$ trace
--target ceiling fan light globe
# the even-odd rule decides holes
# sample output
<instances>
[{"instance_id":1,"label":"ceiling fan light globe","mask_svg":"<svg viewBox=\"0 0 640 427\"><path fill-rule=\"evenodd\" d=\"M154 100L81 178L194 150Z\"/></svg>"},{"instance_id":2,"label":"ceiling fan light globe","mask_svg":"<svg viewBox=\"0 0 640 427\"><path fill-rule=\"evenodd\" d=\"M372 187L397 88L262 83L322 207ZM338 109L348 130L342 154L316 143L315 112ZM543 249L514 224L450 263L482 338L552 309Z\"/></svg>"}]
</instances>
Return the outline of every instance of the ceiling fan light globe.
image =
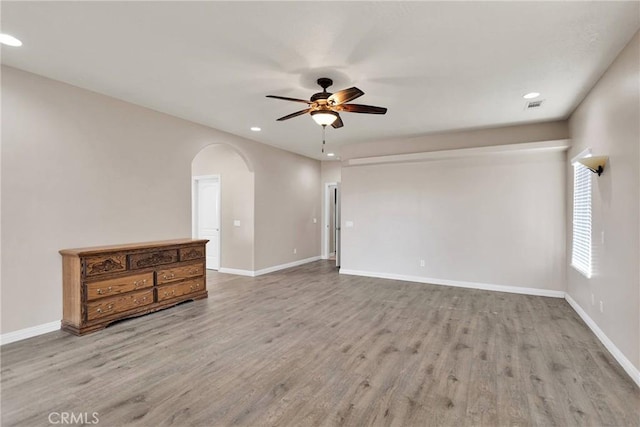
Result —
<instances>
[{"instance_id":1,"label":"ceiling fan light globe","mask_svg":"<svg viewBox=\"0 0 640 427\"><path fill-rule=\"evenodd\" d=\"M335 112L331 111L312 111L311 113L312 117L317 124L323 126L331 125L336 121L338 116Z\"/></svg>"}]
</instances>

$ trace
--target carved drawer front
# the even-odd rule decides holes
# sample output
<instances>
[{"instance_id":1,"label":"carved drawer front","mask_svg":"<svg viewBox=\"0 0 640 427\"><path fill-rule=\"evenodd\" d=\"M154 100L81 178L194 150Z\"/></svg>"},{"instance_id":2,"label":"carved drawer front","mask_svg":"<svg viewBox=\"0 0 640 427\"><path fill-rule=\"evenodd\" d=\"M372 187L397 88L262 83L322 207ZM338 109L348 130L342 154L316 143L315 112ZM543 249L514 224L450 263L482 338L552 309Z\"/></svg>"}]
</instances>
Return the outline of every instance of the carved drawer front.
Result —
<instances>
[{"instance_id":1,"label":"carved drawer front","mask_svg":"<svg viewBox=\"0 0 640 427\"><path fill-rule=\"evenodd\" d=\"M157 297L158 301L166 300L182 296L191 293L203 290L205 289L205 285L204 278L196 280L192 280L184 282L178 284L162 286L157 288Z\"/></svg>"},{"instance_id":2,"label":"carved drawer front","mask_svg":"<svg viewBox=\"0 0 640 427\"><path fill-rule=\"evenodd\" d=\"M154 283L153 278L153 272L152 272L119 278L90 283L87 284L87 300L92 300L105 297L117 295L123 293L145 288L152 287Z\"/></svg>"},{"instance_id":3,"label":"carved drawer front","mask_svg":"<svg viewBox=\"0 0 640 427\"><path fill-rule=\"evenodd\" d=\"M87 304L87 318L89 321L100 318L123 312L143 306L151 304L154 302L153 293L153 289L134 293L123 294L123 295L91 302Z\"/></svg>"},{"instance_id":4,"label":"carved drawer front","mask_svg":"<svg viewBox=\"0 0 640 427\"><path fill-rule=\"evenodd\" d=\"M178 261L178 253L177 248L173 250L164 250L160 251L137 254L129 256L129 265L131 269L137 269L151 267L159 265L174 263Z\"/></svg>"},{"instance_id":5,"label":"carved drawer front","mask_svg":"<svg viewBox=\"0 0 640 427\"><path fill-rule=\"evenodd\" d=\"M184 261L196 259L204 258L205 254L205 250L203 246L195 246L193 247L181 248L179 251L179 255L180 261Z\"/></svg>"},{"instance_id":6,"label":"carved drawer front","mask_svg":"<svg viewBox=\"0 0 640 427\"><path fill-rule=\"evenodd\" d=\"M107 255L88 257L84 259L84 270L87 277L103 274L117 272L126 270L126 256L123 254L115 254L113 255Z\"/></svg>"},{"instance_id":7,"label":"carved drawer front","mask_svg":"<svg viewBox=\"0 0 640 427\"><path fill-rule=\"evenodd\" d=\"M204 264L191 264L191 265L169 268L171 269L158 270L157 275L157 283L158 285L177 281L193 277L202 276L204 273Z\"/></svg>"}]
</instances>

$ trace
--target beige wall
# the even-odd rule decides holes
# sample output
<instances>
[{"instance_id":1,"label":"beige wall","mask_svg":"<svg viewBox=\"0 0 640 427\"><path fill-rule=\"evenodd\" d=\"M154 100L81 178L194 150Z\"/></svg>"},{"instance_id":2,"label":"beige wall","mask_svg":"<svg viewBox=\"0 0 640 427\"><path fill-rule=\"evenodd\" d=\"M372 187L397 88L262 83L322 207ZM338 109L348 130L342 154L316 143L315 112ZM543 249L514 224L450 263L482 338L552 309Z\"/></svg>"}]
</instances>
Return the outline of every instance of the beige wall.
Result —
<instances>
[{"instance_id":1,"label":"beige wall","mask_svg":"<svg viewBox=\"0 0 640 427\"><path fill-rule=\"evenodd\" d=\"M592 231L594 250L594 273L592 279L588 279L569 266L567 274L569 295L580 305L610 339L639 370L640 367L640 153L640 35L636 34L630 43L622 52L570 118L572 145L568 158L572 158L586 148L591 148L594 155L609 155L609 162L602 176L592 176ZM572 167L568 161L566 166L568 197L567 217L569 261L571 246L571 225L573 184ZM603 301L604 313L599 312L599 301ZM593 306L590 298L592 293L596 302Z\"/></svg>"},{"instance_id":2,"label":"beige wall","mask_svg":"<svg viewBox=\"0 0 640 427\"><path fill-rule=\"evenodd\" d=\"M248 170L244 160L231 146L223 144L214 144L201 150L192 162L192 176L220 175L220 267L252 271L254 270L254 174ZM234 226L234 220L240 221L240 226Z\"/></svg>"},{"instance_id":3,"label":"beige wall","mask_svg":"<svg viewBox=\"0 0 640 427\"><path fill-rule=\"evenodd\" d=\"M407 276L430 279L564 291L565 273L565 152L521 153L409 163L342 167L342 267L347 270ZM347 221L353 221L352 229L345 226ZM425 267L420 266L420 259L425 259Z\"/></svg>"},{"instance_id":4,"label":"beige wall","mask_svg":"<svg viewBox=\"0 0 640 427\"><path fill-rule=\"evenodd\" d=\"M338 161L322 161L321 164L321 183L337 182L341 182L341 174L342 162Z\"/></svg>"},{"instance_id":5,"label":"beige wall","mask_svg":"<svg viewBox=\"0 0 640 427\"><path fill-rule=\"evenodd\" d=\"M61 319L61 261L58 249L185 237L191 236L191 162L203 147L217 143L231 144L248 162L255 175L255 237L264 243L255 247L255 268L264 268L319 254L319 224L312 224L312 217L319 214L320 162L131 104L8 67L2 67L2 127L1 186L2 225L1 332L5 333ZM293 255L290 248L298 244L298 255Z\"/></svg>"},{"instance_id":6,"label":"beige wall","mask_svg":"<svg viewBox=\"0 0 640 427\"><path fill-rule=\"evenodd\" d=\"M280 152L276 155L266 150L260 154L261 161L264 165L261 176L256 176L255 191L256 196L255 205L256 214L255 235L255 245L256 249L255 268L259 270L272 266L320 256L320 162L286 152Z\"/></svg>"}]
</instances>

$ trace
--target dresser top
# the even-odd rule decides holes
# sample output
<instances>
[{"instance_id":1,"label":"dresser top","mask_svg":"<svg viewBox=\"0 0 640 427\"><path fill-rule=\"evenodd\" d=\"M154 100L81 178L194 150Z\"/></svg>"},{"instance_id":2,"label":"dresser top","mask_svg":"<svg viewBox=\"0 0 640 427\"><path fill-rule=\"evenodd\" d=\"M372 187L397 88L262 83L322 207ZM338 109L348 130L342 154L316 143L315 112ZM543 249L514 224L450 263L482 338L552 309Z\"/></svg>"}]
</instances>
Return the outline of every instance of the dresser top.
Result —
<instances>
[{"instance_id":1,"label":"dresser top","mask_svg":"<svg viewBox=\"0 0 640 427\"><path fill-rule=\"evenodd\" d=\"M65 249L60 250L59 253L63 255L84 256L123 251L127 251L148 249L152 249L162 247L168 247L192 244L205 244L209 241L205 239L179 239L159 241L113 245L89 247L85 248Z\"/></svg>"}]
</instances>

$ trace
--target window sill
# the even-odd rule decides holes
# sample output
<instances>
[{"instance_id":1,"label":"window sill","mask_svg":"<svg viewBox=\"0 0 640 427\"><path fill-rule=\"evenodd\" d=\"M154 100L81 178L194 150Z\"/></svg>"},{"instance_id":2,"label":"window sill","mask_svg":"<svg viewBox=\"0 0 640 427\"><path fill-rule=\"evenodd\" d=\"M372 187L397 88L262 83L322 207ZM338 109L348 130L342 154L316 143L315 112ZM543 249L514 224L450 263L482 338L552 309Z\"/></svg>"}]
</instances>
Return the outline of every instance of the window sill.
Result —
<instances>
[{"instance_id":1,"label":"window sill","mask_svg":"<svg viewBox=\"0 0 640 427\"><path fill-rule=\"evenodd\" d=\"M586 272L582 269L573 264L571 264L571 267L578 272L588 279L591 279L592 275L592 273L588 272Z\"/></svg>"}]
</instances>

